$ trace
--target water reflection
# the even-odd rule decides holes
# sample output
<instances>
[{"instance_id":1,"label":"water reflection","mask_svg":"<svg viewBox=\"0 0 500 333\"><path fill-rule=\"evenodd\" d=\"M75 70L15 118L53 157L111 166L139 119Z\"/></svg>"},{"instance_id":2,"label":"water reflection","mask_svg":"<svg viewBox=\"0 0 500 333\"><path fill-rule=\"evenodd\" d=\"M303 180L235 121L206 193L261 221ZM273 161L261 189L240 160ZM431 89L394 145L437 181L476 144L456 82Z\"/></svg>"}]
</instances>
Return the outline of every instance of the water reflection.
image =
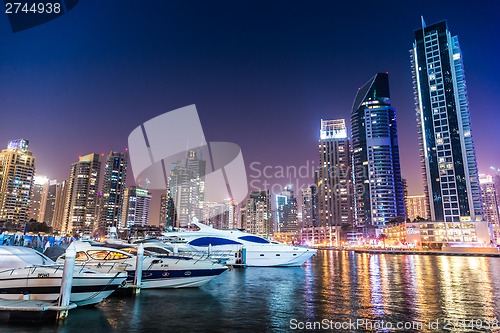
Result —
<instances>
[{"instance_id":1,"label":"water reflection","mask_svg":"<svg viewBox=\"0 0 500 333\"><path fill-rule=\"evenodd\" d=\"M326 320L341 322L361 320L372 323L378 320L395 323L400 322L415 322L423 325L418 329L399 330L409 332L444 332L445 319L449 322L476 319L485 322L500 319L500 258L360 254L338 251L322 251L301 268L251 268L228 271L201 288L170 290L143 290L137 298L111 298L92 309L74 309L64 325L35 327L15 326L0 326L0 333L33 332L41 333L146 332L154 331L197 332L289 332L292 319L298 322L312 322ZM355 329L332 330L342 332L393 332L398 330L383 328L371 330L363 326ZM485 328L450 328L451 332L491 332ZM439 327L432 329L427 324L440 319Z\"/></svg>"}]
</instances>

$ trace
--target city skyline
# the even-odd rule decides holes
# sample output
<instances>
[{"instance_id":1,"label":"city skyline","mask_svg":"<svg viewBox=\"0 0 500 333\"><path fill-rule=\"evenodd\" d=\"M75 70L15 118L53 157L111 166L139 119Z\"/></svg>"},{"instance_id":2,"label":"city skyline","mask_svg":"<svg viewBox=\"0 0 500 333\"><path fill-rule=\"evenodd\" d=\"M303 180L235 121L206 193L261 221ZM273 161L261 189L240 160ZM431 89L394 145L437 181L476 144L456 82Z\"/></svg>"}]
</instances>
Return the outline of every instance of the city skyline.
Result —
<instances>
[{"instance_id":1,"label":"city skyline","mask_svg":"<svg viewBox=\"0 0 500 333\"><path fill-rule=\"evenodd\" d=\"M172 23L164 22L161 17L137 10L114 14L107 3L101 9L111 15L106 19L98 16L95 27L82 27L91 10L87 2L81 4L64 17L39 27L15 34L8 29L5 16L0 19L0 35L5 48L0 57L8 85L0 95L0 108L8 110L3 116L6 122L23 122L25 126L4 128L0 135L2 142L26 137L37 159L37 173L59 180L69 179L69 166L80 156L95 152L124 151L129 131L146 119L173 108L194 103L200 107L200 115L210 139L222 139L238 143L242 147L247 165L256 160L266 165L299 166L317 159L315 150L320 119L347 118L355 92L373 72L388 71L391 76L392 102L398 110L398 121L402 171L403 176L409 178L409 194L421 194L423 190L420 178L417 136L408 53L412 46L413 32L419 28L421 14L432 24L446 18L460 39L467 73L472 123L480 173L489 172L489 166L498 166L498 148L493 143L494 125L499 116L494 113L494 92L498 86L496 68L484 69L484 63L493 63L494 53L476 37L490 34L498 12L493 4L484 7L481 20L464 15L465 10L456 11L445 2L437 4L432 11L422 5L412 4L402 12L395 3L386 2L387 14L396 13L393 28L374 27L370 35L352 20L354 13L366 18L378 9L369 4L360 11L323 2L314 7L300 3L281 6L256 2L246 7L228 3L219 14L202 4L198 6L159 4L172 16ZM91 132L86 128L87 120L81 118L82 126L71 126L79 114L86 114L86 118L101 117ZM292 134L293 145L284 145L278 133L283 126ZM368 38L371 34L384 39L390 47L377 49L378 43ZM224 18L222 26L210 22L205 15ZM338 33L339 27L348 27L353 31L344 36ZM277 143L280 154L273 154L274 149L260 149L264 144L276 148ZM332 16L327 13L338 9L347 15ZM60 37L64 47L50 40L50 36ZM272 20L280 12L280 26ZM159 207L159 197L155 196L152 205ZM258 26L251 18L257 14L260 20ZM284 186L290 179L275 179ZM140 38L147 32L152 36L145 41ZM205 56L192 53L200 47ZM229 23L235 32L224 32ZM365 49L375 50L366 58ZM237 120L246 126L232 126ZM124 37L116 26L127 31ZM302 184L314 182L311 176ZM136 18L127 29L129 18ZM173 36L172 31L179 32L179 37ZM106 46L106 38L114 40ZM254 133L268 133L259 137ZM127 185L133 185L130 176ZM143 64L145 58L151 65Z\"/></svg>"}]
</instances>

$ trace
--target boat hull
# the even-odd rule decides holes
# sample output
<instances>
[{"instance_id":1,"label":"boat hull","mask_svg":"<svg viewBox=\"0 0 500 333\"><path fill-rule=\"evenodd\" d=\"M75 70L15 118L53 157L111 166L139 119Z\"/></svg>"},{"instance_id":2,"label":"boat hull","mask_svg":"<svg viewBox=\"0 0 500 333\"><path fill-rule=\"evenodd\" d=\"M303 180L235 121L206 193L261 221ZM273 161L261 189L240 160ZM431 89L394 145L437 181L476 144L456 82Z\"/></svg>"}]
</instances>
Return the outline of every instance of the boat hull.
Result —
<instances>
[{"instance_id":1,"label":"boat hull","mask_svg":"<svg viewBox=\"0 0 500 333\"><path fill-rule=\"evenodd\" d=\"M0 273L0 298L10 300L20 300L24 299L46 301L55 301L59 299L62 280L61 274L55 276L51 276L52 272L44 272L39 269L36 273L31 276L27 274L23 276L22 272L32 271L32 269L21 269L13 274L4 274ZM73 278L70 301L80 306L91 305L101 302L117 289L124 284L125 278L125 274L119 273L114 274L107 274L103 277L81 276L74 276ZM59 273L63 273L60 269Z\"/></svg>"},{"instance_id":2,"label":"boat hull","mask_svg":"<svg viewBox=\"0 0 500 333\"><path fill-rule=\"evenodd\" d=\"M143 271L142 276L143 274L141 288L145 289L162 288L177 288L198 287L204 285L224 272L228 268L216 268L212 269L188 270L167 270L147 271ZM135 271L128 271L129 276L127 281L129 286L133 284L135 275Z\"/></svg>"}]
</instances>

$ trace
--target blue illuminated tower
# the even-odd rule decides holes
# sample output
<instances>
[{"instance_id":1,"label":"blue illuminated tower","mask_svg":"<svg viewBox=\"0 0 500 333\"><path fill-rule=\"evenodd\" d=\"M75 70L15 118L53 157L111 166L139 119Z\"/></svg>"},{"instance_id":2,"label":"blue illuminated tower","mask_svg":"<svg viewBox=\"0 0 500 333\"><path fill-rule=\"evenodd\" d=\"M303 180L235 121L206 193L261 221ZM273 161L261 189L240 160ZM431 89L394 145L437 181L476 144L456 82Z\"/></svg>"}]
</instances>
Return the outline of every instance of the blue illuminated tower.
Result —
<instances>
[{"instance_id":1,"label":"blue illuminated tower","mask_svg":"<svg viewBox=\"0 0 500 333\"><path fill-rule=\"evenodd\" d=\"M404 218L404 199L400 163L395 109L391 108L388 73L378 73L358 90L352 109L351 119L352 133L352 156L355 220L357 227L366 231L371 228L380 228L396 217Z\"/></svg>"}]
</instances>

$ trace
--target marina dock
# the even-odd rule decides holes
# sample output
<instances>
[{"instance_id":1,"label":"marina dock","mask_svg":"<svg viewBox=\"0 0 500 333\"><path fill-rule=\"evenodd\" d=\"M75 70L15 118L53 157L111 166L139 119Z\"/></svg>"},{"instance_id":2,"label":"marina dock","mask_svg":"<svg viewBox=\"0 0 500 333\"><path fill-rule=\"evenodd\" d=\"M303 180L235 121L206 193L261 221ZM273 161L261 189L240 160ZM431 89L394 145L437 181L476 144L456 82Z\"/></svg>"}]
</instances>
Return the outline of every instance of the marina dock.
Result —
<instances>
[{"instance_id":1,"label":"marina dock","mask_svg":"<svg viewBox=\"0 0 500 333\"><path fill-rule=\"evenodd\" d=\"M66 306L58 306L56 302L51 302L32 300L0 300L0 323L13 323L28 322L33 323L55 321L59 313L63 311L67 311L76 308L76 304L71 303Z\"/></svg>"}]
</instances>

